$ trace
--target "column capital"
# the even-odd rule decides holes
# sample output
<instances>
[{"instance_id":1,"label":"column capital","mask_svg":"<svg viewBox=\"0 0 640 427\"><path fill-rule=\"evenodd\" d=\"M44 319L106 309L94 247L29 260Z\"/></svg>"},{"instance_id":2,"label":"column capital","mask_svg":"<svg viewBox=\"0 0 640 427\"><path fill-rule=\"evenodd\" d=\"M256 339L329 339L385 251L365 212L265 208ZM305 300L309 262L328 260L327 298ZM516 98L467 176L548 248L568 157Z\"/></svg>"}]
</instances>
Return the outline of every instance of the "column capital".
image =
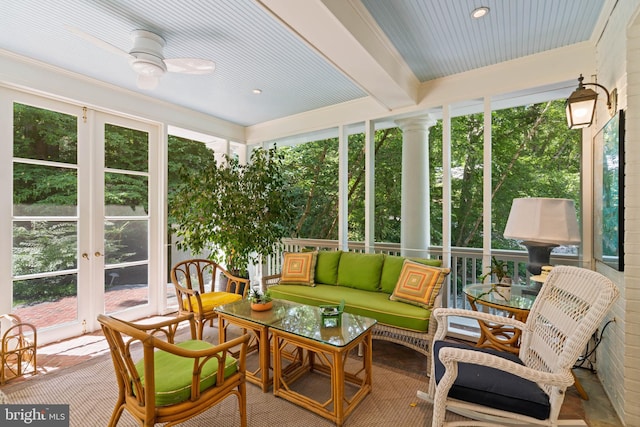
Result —
<instances>
[{"instance_id":1,"label":"column capital","mask_svg":"<svg viewBox=\"0 0 640 427\"><path fill-rule=\"evenodd\" d=\"M427 130L431 127L436 124L437 121L433 115L429 114L424 115L416 116L395 120L395 124L403 131L414 131Z\"/></svg>"}]
</instances>

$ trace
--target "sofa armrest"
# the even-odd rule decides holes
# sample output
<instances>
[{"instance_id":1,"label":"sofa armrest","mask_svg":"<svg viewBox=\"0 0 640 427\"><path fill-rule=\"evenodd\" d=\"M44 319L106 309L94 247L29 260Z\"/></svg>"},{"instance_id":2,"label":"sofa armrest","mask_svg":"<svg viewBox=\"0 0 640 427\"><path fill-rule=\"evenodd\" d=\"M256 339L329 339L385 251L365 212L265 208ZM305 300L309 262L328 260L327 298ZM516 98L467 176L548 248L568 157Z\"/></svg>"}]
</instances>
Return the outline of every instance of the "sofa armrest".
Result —
<instances>
[{"instance_id":1,"label":"sofa armrest","mask_svg":"<svg viewBox=\"0 0 640 427\"><path fill-rule=\"evenodd\" d=\"M428 334L432 337L434 337L436 333L438 324L436 317L432 314L434 309L442 307L442 298L441 291L436 298L434 302L434 303L429 321L428 328Z\"/></svg>"},{"instance_id":2,"label":"sofa armrest","mask_svg":"<svg viewBox=\"0 0 640 427\"><path fill-rule=\"evenodd\" d=\"M281 274L276 274L272 275L264 276L262 278L262 288L263 290L267 290L270 286L276 285L280 282Z\"/></svg>"}]
</instances>

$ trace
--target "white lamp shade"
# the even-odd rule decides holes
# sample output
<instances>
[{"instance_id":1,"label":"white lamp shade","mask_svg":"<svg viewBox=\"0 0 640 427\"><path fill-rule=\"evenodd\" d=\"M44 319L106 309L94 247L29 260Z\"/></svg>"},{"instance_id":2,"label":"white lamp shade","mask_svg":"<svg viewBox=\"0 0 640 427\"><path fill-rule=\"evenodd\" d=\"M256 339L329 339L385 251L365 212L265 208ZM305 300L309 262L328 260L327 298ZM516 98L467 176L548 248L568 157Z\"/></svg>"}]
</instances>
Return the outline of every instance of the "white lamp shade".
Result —
<instances>
[{"instance_id":1,"label":"white lamp shade","mask_svg":"<svg viewBox=\"0 0 640 427\"><path fill-rule=\"evenodd\" d=\"M541 198L518 198L513 200L511 209L504 233L504 237L522 241L563 245L579 244L581 239L574 202L569 199Z\"/></svg>"}]
</instances>

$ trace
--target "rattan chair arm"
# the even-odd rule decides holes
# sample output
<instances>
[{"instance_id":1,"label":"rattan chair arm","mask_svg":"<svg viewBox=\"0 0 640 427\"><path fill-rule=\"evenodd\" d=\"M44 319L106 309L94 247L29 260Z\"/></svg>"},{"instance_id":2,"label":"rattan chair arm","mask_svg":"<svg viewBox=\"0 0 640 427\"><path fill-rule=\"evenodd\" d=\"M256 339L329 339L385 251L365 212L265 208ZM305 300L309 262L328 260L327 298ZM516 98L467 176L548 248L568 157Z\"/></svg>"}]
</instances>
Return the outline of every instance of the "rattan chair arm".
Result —
<instances>
[{"instance_id":1,"label":"rattan chair arm","mask_svg":"<svg viewBox=\"0 0 640 427\"><path fill-rule=\"evenodd\" d=\"M162 332L167 340L171 343L180 323L186 320L190 323L192 333L192 337L195 337L195 327L193 321L194 315L191 313L177 316L160 322L150 323L139 323L126 321L102 314L98 314L98 321L104 325L127 335L139 341L143 341L151 335L156 335L156 341L160 341L157 337Z\"/></svg>"},{"instance_id":2,"label":"rattan chair arm","mask_svg":"<svg viewBox=\"0 0 640 427\"><path fill-rule=\"evenodd\" d=\"M121 321L121 322L126 323L140 330L146 331L151 330L159 329L186 321L190 321L195 316L191 313L189 313L168 318L167 320L163 320L159 322L151 323L145 323Z\"/></svg>"},{"instance_id":3,"label":"rattan chair arm","mask_svg":"<svg viewBox=\"0 0 640 427\"><path fill-rule=\"evenodd\" d=\"M199 290L191 289L186 288L179 285L181 289L180 288L180 293L188 295L183 301L186 301L189 311L192 312L197 311L199 314L204 312L201 298L201 294ZM192 298L195 298L197 306L197 310L193 308L193 302Z\"/></svg>"},{"instance_id":4,"label":"rattan chair arm","mask_svg":"<svg viewBox=\"0 0 640 427\"><path fill-rule=\"evenodd\" d=\"M152 340L151 344L154 347L175 355L188 358L198 358L209 357L222 352L230 352L235 347L249 341L249 334L243 334L243 335L234 339L207 349L195 350L186 349L159 339L152 337L148 338ZM241 351L240 357L244 357Z\"/></svg>"},{"instance_id":5,"label":"rattan chair arm","mask_svg":"<svg viewBox=\"0 0 640 427\"><path fill-rule=\"evenodd\" d=\"M535 382L540 385L548 385L563 388L563 389L573 384L574 378L570 370L554 373L536 370L504 358L480 351L450 347L442 347L438 353L438 357L448 371L454 364L461 363L466 363L473 364L495 368L526 379Z\"/></svg>"},{"instance_id":6,"label":"rattan chair arm","mask_svg":"<svg viewBox=\"0 0 640 427\"><path fill-rule=\"evenodd\" d=\"M250 287L250 279L237 276L234 275L230 272L222 267L218 265L217 268L223 276L224 275L227 279L226 292L236 293L241 289L243 298L246 298L248 291Z\"/></svg>"},{"instance_id":7,"label":"rattan chair arm","mask_svg":"<svg viewBox=\"0 0 640 427\"><path fill-rule=\"evenodd\" d=\"M190 289L179 284L174 286L178 287L181 293L187 294L191 296L199 295L200 294L199 290L194 289Z\"/></svg>"},{"instance_id":8,"label":"rattan chair arm","mask_svg":"<svg viewBox=\"0 0 640 427\"><path fill-rule=\"evenodd\" d=\"M186 298L182 301L186 301L190 311L193 311L192 307L191 297L196 297L198 306L198 307L202 313L202 305L199 290L194 289L190 289L178 283L176 279L173 282L178 294L179 302L186 296Z\"/></svg>"},{"instance_id":9,"label":"rattan chair arm","mask_svg":"<svg viewBox=\"0 0 640 427\"><path fill-rule=\"evenodd\" d=\"M185 321L189 322L192 340L196 337L195 329L194 314L192 313L187 313L180 315L159 322L151 323L142 323L121 321L132 327L155 336L163 336L168 342L173 343L179 324Z\"/></svg>"}]
</instances>

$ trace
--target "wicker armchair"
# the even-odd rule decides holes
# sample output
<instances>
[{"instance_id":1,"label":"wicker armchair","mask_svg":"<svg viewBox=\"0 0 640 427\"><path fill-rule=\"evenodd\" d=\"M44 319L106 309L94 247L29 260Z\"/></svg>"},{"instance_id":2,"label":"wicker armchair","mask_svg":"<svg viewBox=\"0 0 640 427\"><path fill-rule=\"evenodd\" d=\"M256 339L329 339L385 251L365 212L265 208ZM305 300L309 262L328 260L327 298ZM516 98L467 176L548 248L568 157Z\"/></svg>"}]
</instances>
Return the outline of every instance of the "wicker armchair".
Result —
<instances>
[{"instance_id":1,"label":"wicker armchair","mask_svg":"<svg viewBox=\"0 0 640 427\"><path fill-rule=\"evenodd\" d=\"M109 423L109 427L115 427L125 409L143 426L152 426L159 422L169 426L183 422L209 409L229 396L235 395L238 400L241 427L247 426L245 370L248 334L217 346L195 339L195 326L192 313L153 324L139 324L122 321L105 315L99 315L98 319L109 345L119 388L118 400ZM189 320L192 339L174 345L174 339L179 323ZM131 353L142 343L142 359L135 363ZM237 359L231 356L231 348L240 346Z\"/></svg>"},{"instance_id":2,"label":"wicker armchair","mask_svg":"<svg viewBox=\"0 0 640 427\"><path fill-rule=\"evenodd\" d=\"M616 285L599 273L575 267L560 266L553 269L540 291L525 323L501 316L461 309L436 309L433 314L438 320L431 366L432 371L428 398L434 402L432 426L477 425L492 426L519 423L553 426L558 426L558 417L566 389L575 382L571 369L593 334L600 325L619 294ZM481 349L468 345L443 341L447 332L447 316L461 316L511 326L523 330L519 355L491 349ZM447 409L482 422L445 423L444 418ZM575 424L586 425L581 419Z\"/></svg>"},{"instance_id":3,"label":"wicker armchair","mask_svg":"<svg viewBox=\"0 0 640 427\"><path fill-rule=\"evenodd\" d=\"M171 279L176 291L180 315L192 313L197 324L197 338L202 340L204 325L208 320L213 326L213 319L217 318L217 313L214 311L215 307L237 301L246 297L250 284L249 279L240 278L233 275L209 259L189 259L176 264L171 271ZM225 291L216 291L212 288L219 271L222 281L226 280L226 286Z\"/></svg>"}]
</instances>

